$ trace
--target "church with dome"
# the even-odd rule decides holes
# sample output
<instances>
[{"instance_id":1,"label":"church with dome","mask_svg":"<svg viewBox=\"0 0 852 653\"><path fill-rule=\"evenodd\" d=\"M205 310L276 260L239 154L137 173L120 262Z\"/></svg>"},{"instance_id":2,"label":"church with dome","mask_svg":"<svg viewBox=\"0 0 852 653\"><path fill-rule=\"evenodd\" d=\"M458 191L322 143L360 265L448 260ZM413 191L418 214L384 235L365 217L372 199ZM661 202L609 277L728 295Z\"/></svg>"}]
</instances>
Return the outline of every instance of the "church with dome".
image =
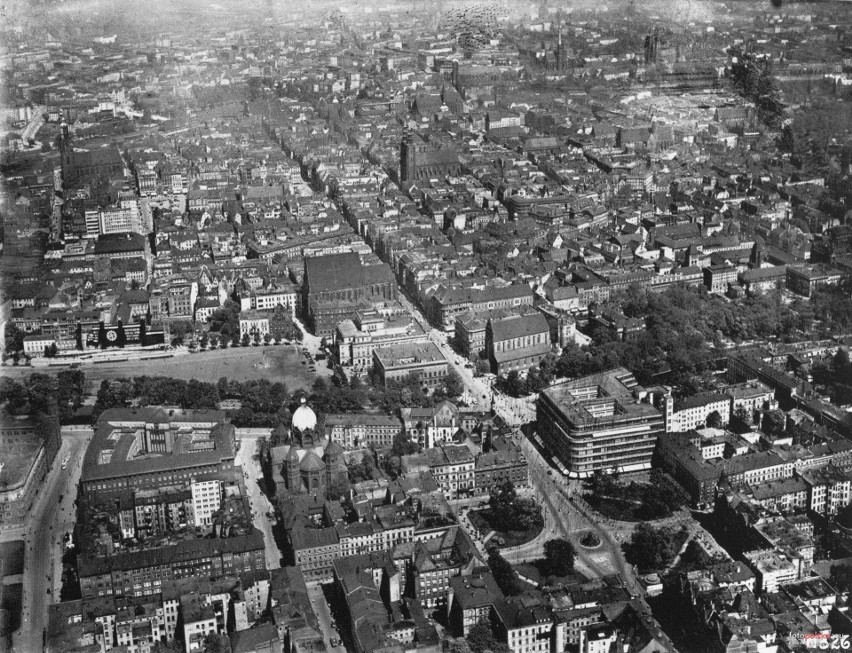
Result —
<instances>
[{"instance_id":1,"label":"church with dome","mask_svg":"<svg viewBox=\"0 0 852 653\"><path fill-rule=\"evenodd\" d=\"M276 492L280 497L295 494L308 494L323 498L338 497L347 492L349 486L347 470L344 459L342 446L337 442L330 442L317 430L317 415L303 397L301 404L293 414L290 429L280 424L274 431L274 440L285 443L271 448L269 452L269 464L276 487Z\"/></svg>"}]
</instances>

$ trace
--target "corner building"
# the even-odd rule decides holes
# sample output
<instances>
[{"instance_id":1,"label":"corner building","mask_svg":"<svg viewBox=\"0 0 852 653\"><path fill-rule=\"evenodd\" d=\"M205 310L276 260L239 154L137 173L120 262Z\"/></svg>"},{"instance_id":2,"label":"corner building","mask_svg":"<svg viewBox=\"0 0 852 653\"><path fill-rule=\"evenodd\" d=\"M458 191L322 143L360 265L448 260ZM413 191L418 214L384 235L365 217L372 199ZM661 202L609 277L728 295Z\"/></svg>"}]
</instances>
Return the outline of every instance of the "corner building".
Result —
<instances>
[{"instance_id":1,"label":"corner building","mask_svg":"<svg viewBox=\"0 0 852 653\"><path fill-rule=\"evenodd\" d=\"M616 368L611 370L551 386L540 394L537 404L537 431L549 451L565 465L571 478L585 478L597 471L608 472L626 472L649 469L657 438L664 430L664 417L651 403L653 397L637 383L632 374L626 368Z\"/></svg>"}]
</instances>

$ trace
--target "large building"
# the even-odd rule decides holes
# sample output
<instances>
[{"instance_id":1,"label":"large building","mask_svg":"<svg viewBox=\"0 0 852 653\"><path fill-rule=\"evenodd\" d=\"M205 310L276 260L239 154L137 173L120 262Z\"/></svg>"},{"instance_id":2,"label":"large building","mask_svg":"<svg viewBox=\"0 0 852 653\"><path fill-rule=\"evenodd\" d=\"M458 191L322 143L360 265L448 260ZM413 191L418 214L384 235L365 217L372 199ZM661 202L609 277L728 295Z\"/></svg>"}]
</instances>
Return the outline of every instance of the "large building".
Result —
<instances>
[{"instance_id":1,"label":"large building","mask_svg":"<svg viewBox=\"0 0 852 653\"><path fill-rule=\"evenodd\" d=\"M393 443L395 437L403 432L403 425L398 417L374 413L349 413L347 414L326 414L324 422L325 435L329 442L337 442L347 448L359 447L372 444L378 447L390 447Z\"/></svg>"},{"instance_id":2,"label":"large building","mask_svg":"<svg viewBox=\"0 0 852 653\"><path fill-rule=\"evenodd\" d=\"M77 559L82 597L86 599L105 596L138 597L158 593L167 581L206 576L236 575L265 570L264 545L263 534L258 530L254 529L247 534L224 538L196 538L180 541L174 544L144 551L129 551L103 557L82 555Z\"/></svg>"},{"instance_id":3,"label":"large building","mask_svg":"<svg viewBox=\"0 0 852 653\"><path fill-rule=\"evenodd\" d=\"M528 315L537 311L529 304L523 304L517 307L492 309L487 309L483 311L468 311L455 316L455 335L456 341L463 355L474 360L485 353L486 343L486 328L489 320L495 320L514 315Z\"/></svg>"},{"instance_id":4,"label":"large building","mask_svg":"<svg viewBox=\"0 0 852 653\"><path fill-rule=\"evenodd\" d=\"M88 151L77 151L70 145L67 125L63 124L60 142L62 176L64 185L70 186L91 181L100 178L122 178L125 174L125 163L118 149L113 147Z\"/></svg>"},{"instance_id":5,"label":"large building","mask_svg":"<svg viewBox=\"0 0 852 653\"><path fill-rule=\"evenodd\" d=\"M351 252L324 256L309 257L304 260L304 279L302 289L303 311L309 325L315 335L331 338L339 322L355 317L357 311L375 300L385 301L397 298L398 289L391 270L384 264L364 265L357 253Z\"/></svg>"},{"instance_id":6,"label":"large building","mask_svg":"<svg viewBox=\"0 0 852 653\"><path fill-rule=\"evenodd\" d=\"M665 414L666 432L682 432L704 427L709 417L714 413L718 414L722 425L729 424L731 412L731 397L725 393L706 392L684 398L678 401L669 396L664 398L663 403Z\"/></svg>"},{"instance_id":7,"label":"large building","mask_svg":"<svg viewBox=\"0 0 852 653\"><path fill-rule=\"evenodd\" d=\"M60 446L60 432L58 420L55 415L15 416L4 413L0 417L0 528L23 523L32 507L39 488L55 458Z\"/></svg>"},{"instance_id":8,"label":"large building","mask_svg":"<svg viewBox=\"0 0 852 653\"><path fill-rule=\"evenodd\" d=\"M604 372L554 385L541 392L537 405L537 429L546 446L564 465L572 478L585 478L597 471L631 471L649 468L658 435L664 432L664 417L650 402L651 397L635 380L632 374L625 368L617 368Z\"/></svg>"},{"instance_id":9,"label":"large building","mask_svg":"<svg viewBox=\"0 0 852 653\"><path fill-rule=\"evenodd\" d=\"M81 492L88 495L127 489L144 490L191 480L205 474L230 471L234 468L235 431L233 426L225 421L225 412L210 410L183 410L176 408L148 407L135 409L123 408L109 409L100 416L95 428L95 433L84 458L81 479Z\"/></svg>"},{"instance_id":10,"label":"large building","mask_svg":"<svg viewBox=\"0 0 852 653\"><path fill-rule=\"evenodd\" d=\"M339 496L348 489L348 480L346 468L343 458L343 447L340 442L327 440L318 428L316 415L303 398L302 403L293 414L290 431L286 438L286 443L273 447L270 451L270 462L273 479L280 494L310 494L316 496Z\"/></svg>"},{"instance_id":11,"label":"large building","mask_svg":"<svg viewBox=\"0 0 852 653\"><path fill-rule=\"evenodd\" d=\"M514 316L488 321L486 328L486 349L493 374L503 375L510 371L525 371L539 364L551 350L549 326L545 317L542 313L537 312L526 316Z\"/></svg>"},{"instance_id":12,"label":"large building","mask_svg":"<svg viewBox=\"0 0 852 653\"><path fill-rule=\"evenodd\" d=\"M422 327L409 315L384 316L377 310L357 311L353 319L347 319L338 324L335 335L336 352L339 364L348 371L360 376L366 375L372 362L375 348L405 343L424 342L428 339Z\"/></svg>"},{"instance_id":13,"label":"large building","mask_svg":"<svg viewBox=\"0 0 852 653\"><path fill-rule=\"evenodd\" d=\"M409 343L385 347L374 350L373 357L374 368L379 374L382 384L386 385L388 381L402 381L411 374L418 376L422 385L431 388L442 386L448 375L448 364L437 345L431 342L425 343Z\"/></svg>"},{"instance_id":14,"label":"large building","mask_svg":"<svg viewBox=\"0 0 852 653\"><path fill-rule=\"evenodd\" d=\"M425 179L438 178L458 174L461 169L458 153L453 150L441 150L431 149L421 138L409 133L403 137L400 147L400 171L399 178L402 183L411 182Z\"/></svg>"},{"instance_id":15,"label":"large building","mask_svg":"<svg viewBox=\"0 0 852 653\"><path fill-rule=\"evenodd\" d=\"M506 286L452 288L441 285L429 298L425 306L428 318L435 325L451 334L455 331L456 316L469 311L478 312L502 308L516 308L525 305L533 306L534 296L530 287L524 283Z\"/></svg>"}]
</instances>

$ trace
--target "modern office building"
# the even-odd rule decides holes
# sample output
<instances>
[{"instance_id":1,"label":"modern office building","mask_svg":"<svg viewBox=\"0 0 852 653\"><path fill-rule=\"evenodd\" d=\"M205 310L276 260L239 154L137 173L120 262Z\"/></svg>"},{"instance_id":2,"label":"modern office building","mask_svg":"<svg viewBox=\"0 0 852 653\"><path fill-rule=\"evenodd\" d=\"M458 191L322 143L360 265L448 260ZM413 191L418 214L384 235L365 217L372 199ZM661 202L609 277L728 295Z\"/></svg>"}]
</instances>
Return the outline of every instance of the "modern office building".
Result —
<instances>
[{"instance_id":1,"label":"modern office building","mask_svg":"<svg viewBox=\"0 0 852 653\"><path fill-rule=\"evenodd\" d=\"M585 478L597 471L609 472L618 471L625 472L650 468L651 459L658 435L664 432L664 416L652 405L649 393L637 383L632 374L626 368L616 368L611 370L551 386L540 394L537 406L537 431L550 451L568 470L572 478Z\"/></svg>"},{"instance_id":2,"label":"modern office building","mask_svg":"<svg viewBox=\"0 0 852 653\"><path fill-rule=\"evenodd\" d=\"M233 425L226 423L224 412L212 410L182 410L178 408L149 407L145 408L118 408L105 411L100 417L95 428L95 433L84 458L81 482L82 494L88 494L126 489L152 489L162 485L189 484L191 480L205 474L233 470L235 454L235 431Z\"/></svg>"}]
</instances>

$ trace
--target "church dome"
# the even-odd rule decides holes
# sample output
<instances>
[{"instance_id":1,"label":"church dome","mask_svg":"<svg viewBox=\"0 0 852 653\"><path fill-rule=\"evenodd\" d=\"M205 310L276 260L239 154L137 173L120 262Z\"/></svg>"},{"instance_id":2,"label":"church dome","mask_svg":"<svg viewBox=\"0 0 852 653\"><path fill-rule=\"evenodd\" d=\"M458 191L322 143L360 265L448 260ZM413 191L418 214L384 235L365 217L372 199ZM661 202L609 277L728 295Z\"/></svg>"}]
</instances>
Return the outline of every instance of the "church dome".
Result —
<instances>
[{"instance_id":1,"label":"church dome","mask_svg":"<svg viewBox=\"0 0 852 653\"><path fill-rule=\"evenodd\" d=\"M315 412L307 405L305 397L301 399L302 403L292 416L292 427L297 429L300 431L312 430L316 428L317 422L317 418Z\"/></svg>"}]
</instances>

